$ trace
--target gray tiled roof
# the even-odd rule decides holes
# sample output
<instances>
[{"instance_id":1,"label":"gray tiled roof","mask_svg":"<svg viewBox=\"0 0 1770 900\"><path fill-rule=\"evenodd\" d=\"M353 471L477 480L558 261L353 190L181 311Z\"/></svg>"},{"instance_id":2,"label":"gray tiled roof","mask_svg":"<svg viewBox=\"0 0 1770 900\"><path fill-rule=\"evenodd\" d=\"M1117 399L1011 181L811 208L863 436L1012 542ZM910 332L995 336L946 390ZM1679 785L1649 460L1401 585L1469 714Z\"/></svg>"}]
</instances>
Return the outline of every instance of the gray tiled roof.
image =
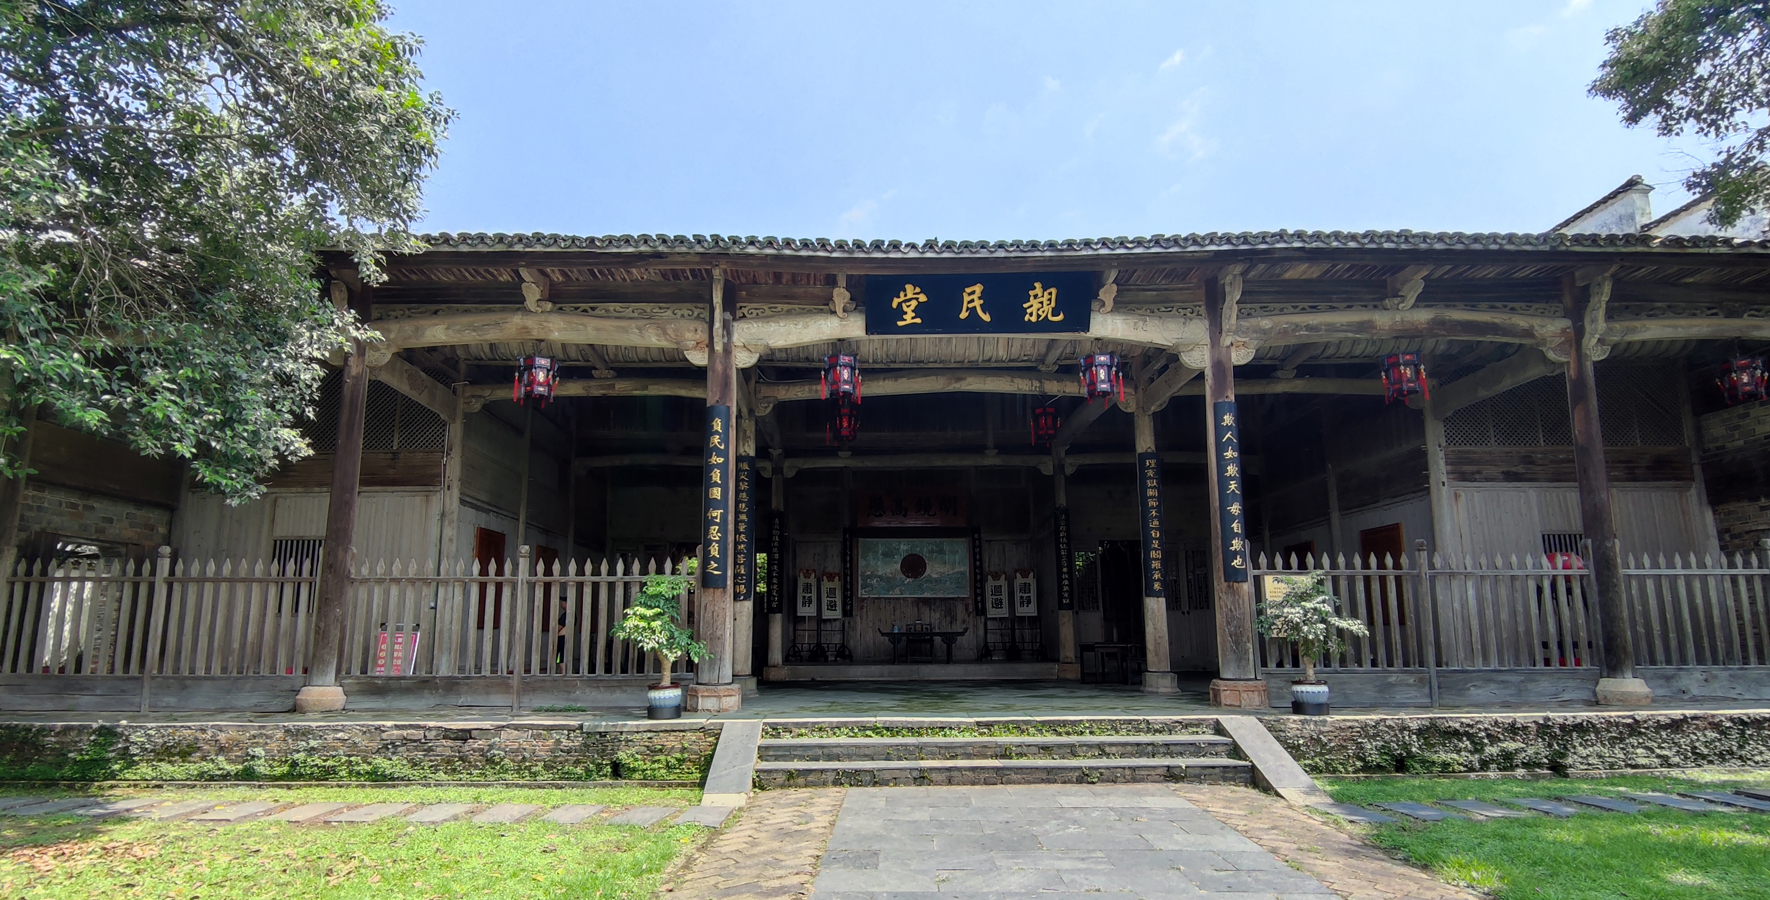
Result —
<instances>
[{"instance_id":1,"label":"gray tiled roof","mask_svg":"<svg viewBox=\"0 0 1770 900\"><path fill-rule=\"evenodd\" d=\"M1456 250L1770 250L1770 241L1714 236L1660 236L1644 234L1487 233L1393 231L1275 231L1029 241L933 241L798 239L794 238L648 234L593 237L535 233L529 234L443 233L420 236L436 250L568 250L616 252L744 253L882 257L964 257L1297 249Z\"/></svg>"}]
</instances>

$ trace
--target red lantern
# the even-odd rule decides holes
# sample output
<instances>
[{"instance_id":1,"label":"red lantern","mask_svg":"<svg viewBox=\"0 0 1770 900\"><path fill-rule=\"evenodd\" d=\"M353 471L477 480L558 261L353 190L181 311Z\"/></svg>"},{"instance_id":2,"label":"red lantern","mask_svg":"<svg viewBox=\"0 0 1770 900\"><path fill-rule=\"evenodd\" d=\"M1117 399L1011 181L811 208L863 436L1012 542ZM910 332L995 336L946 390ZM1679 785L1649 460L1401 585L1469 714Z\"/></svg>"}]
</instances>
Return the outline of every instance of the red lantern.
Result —
<instances>
[{"instance_id":1,"label":"red lantern","mask_svg":"<svg viewBox=\"0 0 1770 900\"><path fill-rule=\"evenodd\" d=\"M1098 398L1108 401L1116 394L1120 401L1124 401L1123 381L1118 369L1116 354L1110 353L1099 353L1083 357L1080 375L1084 396L1088 402Z\"/></svg>"},{"instance_id":2,"label":"red lantern","mask_svg":"<svg viewBox=\"0 0 1770 900\"><path fill-rule=\"evenodd\" d=\"M830 419L826 431L826 439L829 444L844 446L854 441L858 435L858 407L861 401L862 383L857 360L853 354L839 353L827 356L821 378L822 397L831 404Z\"/></svg>"},{"instance_id":3,"label":"red lantern","mask_svg":"<svg viewBox=\"0 0 1770 900\"><path fill-rule=\"evenodd\" d=\"M548 357L531 356L522 358L515 375L513 387L513 401L522 404L530 398L539 400L543 407L553 398L557 381L557 368L554 360Z\"/></svg>"},{"instance_id":4,"label":"red lantern","mask_svg":"<svg viewBox=\"0 0 1770 900\"><path fill-rule=\"evenodd\" d=\"M1770 379L1767 375L1765 359L1761 357L1745 357L1727 361L1722 366L1718 382L1728 406L1765 399L1770 393L1767 389L1767 383Z\"/></svg>"},{"instance_id":5,"label":"red lantern","mask_svg":"<svg viewBox=\"0 0 1770 900\"><path fill-rule=\"evenodd\" d=\"M1386 403L1404 399L1416 394L1429 400L1427 375L1417 353L1408 352L1389 355L1385 358L1382 369L1382 379L1386 393Z\"/></svg>"},{"instance_id":6,"label":"red lantern","mask_svg":"<svg viewBox=\"0 0 1770 900\"><path fill-rule=\"evenodd\" d=\"M1033 410L1031 420L1031 435L1033 444L1049 446L1054 439L1060 427L1061 423L1056 408L1048 406L1041 406Z\"/></svg>"}]
</instances>

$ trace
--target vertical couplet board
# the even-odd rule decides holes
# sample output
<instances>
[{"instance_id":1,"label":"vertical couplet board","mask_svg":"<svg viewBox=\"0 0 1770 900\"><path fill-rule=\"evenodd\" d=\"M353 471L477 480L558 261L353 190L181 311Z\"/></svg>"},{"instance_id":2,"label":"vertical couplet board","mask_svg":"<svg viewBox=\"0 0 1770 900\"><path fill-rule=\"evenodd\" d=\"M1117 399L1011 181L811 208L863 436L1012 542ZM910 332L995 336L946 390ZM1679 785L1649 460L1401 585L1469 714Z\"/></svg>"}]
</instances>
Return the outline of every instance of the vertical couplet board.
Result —
<instances>
[{"instance_id":1,"label":"vertical couplet board","mask_svg":"<svg viewBox=\"0 0 1770 900\"><path fill-rule=\"evenodd\" d=\"M987 609L985 592L986 574L983 569L984 555L981 533L980 529L973 529L971 537L972 541L972 562L971 566L976 614L980 616L986 615Z\"/></svg>"},{"instance_id":2,"label":"vertical couplet board","mask_svg":"<svg viewBox=\"0 0 1770 900\"><path fill-rule=\"evenodd\" d=\"M735 604L753 600L755 516L753 503L754 457L740 455L733 470L735 483L734 512L732 521L730 566L732 577L732 599Z\"/></svg>"},{"instance_id":3,"label":"vertical couplet board","mask_svg":"<svg viewBox=\"0 0 1770 900\"><path fill-rule=\"evenodd\" d=\"M1069 514L1066 506L1060 506L1055 509L1053 529L1057 564L1056 569L1057 577L1056 581L1057 607L1060 611L1074 611L1073 574L1074 559L1071 544Z\"/></svg>"},{"instance_id":4,"label":"vertical couplet board","mask_svg":"<svg viewBox=\"0 0 1770 900\"><path fill-rule=\"evenodd\" d=\"M1137 461L1141 490L1141 540L1144 593L1145 598L1164 598L1164 559L1160 459L1157 453L1138 453Z\"/></svg>"},{"instance_id":5,"label":"vertical couplet board","mask_svg":"<svg viewBox=\"0 0 1770 900\"><path fill-rule=\"evenodd\" d=\"M767 585L765 593L765 612L769 614L784 614L784 600L785 573L787 569L784 553L785 540L784 527L785 514L780 511L771 511L768 517L770 538L769 542L768 573Z\"/></svg>"},{"instance_id":6,"label":"vertical couplet board","mask_svg":"<svg viewBox=\"0 0 1770 900\"><path fill-rule=\"evenodd\" d=\"M850 529L843 529L841 557L842 564L841 609L843 618L852 618L855 614L854 610L853 587L855 577L853 556L854 550L854 540Z\"/></svg>"},{"instance_id":7,"label":"vertical couplet board","mask_svg":"<svg viewBox=\"0 0 1770 900\"><path fill-rule=\"evenodd\" d=\"M1249 547L1245 529L1243 477L1236 401L1230 400L1213 403L1213 463L1217 471L1217 493L1216 502L1220 518L1221 554L1223 576L1226 582L1243 583L1249 580Z\"/></svg>"},{"instance_id":8,"label":"vertical couplet board","mask_svg":"<svg viewBox=\"0 0 1770 900\"><path fill-rule=\"evenodd\" d=\"M731 489L729 478L732 440L730 407L726 405L707 406L704 454L702 554L700 580L702 588L727 588L730 577L729 556Z\"/></svg>"}]
</instances>

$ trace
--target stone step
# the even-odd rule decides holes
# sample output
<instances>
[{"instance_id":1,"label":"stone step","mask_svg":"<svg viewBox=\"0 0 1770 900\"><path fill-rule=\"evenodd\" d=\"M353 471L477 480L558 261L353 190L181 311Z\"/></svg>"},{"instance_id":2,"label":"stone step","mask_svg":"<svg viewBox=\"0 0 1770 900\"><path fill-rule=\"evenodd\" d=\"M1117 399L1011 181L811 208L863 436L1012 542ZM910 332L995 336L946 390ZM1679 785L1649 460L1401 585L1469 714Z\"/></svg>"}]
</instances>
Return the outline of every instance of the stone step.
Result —
<instances>
[{"instance_id":1,"label":"stone step","mask_svg":"<svg viewBox=\"0 0 1770 900\"><path fill-rule=\"evenodd\" d=\"M774 761L758 763L754 777L759 788L846 786L853 787L935 785L1145 783L1187 782L1250 785L1253 771L1247 762L1217 757L1188 758L1164 757L1158 758L1066 759L1026 760L978 759L884 761Z\"/></svg>"},{"instance_id":2,"label":"stone step","mask_svg":"<svg viewBox=\"0 0 1770 900\"><path fill-rule=\"evenodd\" d=\"M1078 759L1227 758L1235 745L1230 738L1208 735L1136 735L1124 736L1024 737L789 738L760 740L757 759L764 762L807 761L846 762L987 759L1045 760Z\"/></svg>"}]
</instances>

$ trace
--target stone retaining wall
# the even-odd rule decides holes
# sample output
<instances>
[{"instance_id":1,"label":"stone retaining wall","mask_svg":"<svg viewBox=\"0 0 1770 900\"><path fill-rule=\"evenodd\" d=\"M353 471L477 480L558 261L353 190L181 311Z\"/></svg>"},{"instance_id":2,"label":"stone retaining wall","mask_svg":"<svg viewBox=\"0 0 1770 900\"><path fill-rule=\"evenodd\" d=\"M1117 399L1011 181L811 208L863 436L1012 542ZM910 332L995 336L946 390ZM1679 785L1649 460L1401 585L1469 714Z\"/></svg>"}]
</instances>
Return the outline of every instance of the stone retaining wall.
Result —
<instances>
[{"instance_id":1,"label":"stone retaining wall","mask_svg":"<svg viewBox=\"0 0 1770 900\"><path fill-rule=\"evenodd\" d=\"M508 723L160 724L0 724L0 780L87 781L107 780L384 781L441 780L699 780L706 771L719 735L719 725L694 722L601 726L558 720Z\"/></svg>"},{"instance_id":2,"label":"stone retaining wall","mask_svg":"<svg viewBox=\"0 0 1770 900\"><path fill-rule=\"evenodd\" d=\"M1568 714L1287 717L1266 717L1261 720L1285 749L1311 774L1452 773L1734 767L1770 768L1770 711L1716 712L1600 712Z\"/></svg>"}]
</instances>

